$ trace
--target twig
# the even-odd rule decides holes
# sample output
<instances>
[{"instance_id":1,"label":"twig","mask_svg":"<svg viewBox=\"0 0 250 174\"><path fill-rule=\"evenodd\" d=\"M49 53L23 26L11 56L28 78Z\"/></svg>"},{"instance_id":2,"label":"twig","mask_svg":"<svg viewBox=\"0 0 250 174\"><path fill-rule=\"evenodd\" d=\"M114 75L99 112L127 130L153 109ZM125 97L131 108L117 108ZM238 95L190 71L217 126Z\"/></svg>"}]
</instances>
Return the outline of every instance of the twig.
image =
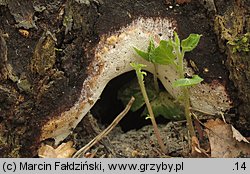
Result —
<instances>
[{"instance_id":1,"label":"twig","mask_svg":"<svg viewBox=\"0 0 250 174\"><path fill-rule=\"evenodd\" d=\"M80 154L85 154L88 150L98 142L109 133L110 133L113 128L118 124L123 117L127 114L131 107L135 99L136 98L132 97L131 98L124 110L120 113L108 127L102 132L93 139L87 144L75 153L72 158L78 158L82 155Z\"/></svg>"},{"instance_id":2,"label":"twig","mask_svg":"<svg viewBox=\"0 0 250 174\"><path fill-rule=\"evenodd\" d=\"M225 124L226 123L227 125L223 112L220 111L219 113L221 116Z\"/></svg>"}]
</instances>

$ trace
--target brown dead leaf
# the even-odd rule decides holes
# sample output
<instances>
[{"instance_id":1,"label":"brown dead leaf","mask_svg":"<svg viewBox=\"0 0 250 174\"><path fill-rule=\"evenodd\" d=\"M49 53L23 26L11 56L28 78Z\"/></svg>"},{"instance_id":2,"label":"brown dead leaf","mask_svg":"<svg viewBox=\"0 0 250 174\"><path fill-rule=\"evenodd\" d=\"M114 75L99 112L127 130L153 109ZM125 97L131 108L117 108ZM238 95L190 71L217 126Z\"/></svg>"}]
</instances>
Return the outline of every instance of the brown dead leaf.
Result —
<instances>
[{"instance_id":1,"label":"brown dead leaf","mask_svg":"<svg viewBox=\"0 0 250 174\"><path fill-rule=\"evenodd\" d=\"M225 123L219 119L215 119L217 120L208 120L206 124L204 125L207 127L206 131L208 135L210 143L211 151L211 157L220 158L232 158L242 156L246 156L250 155L250 144L244 142L240 142L236 140L233 136L233 133L231 125Z\"/></svg>"},{"instance_id":2,"label":"brown dead leaf","mask_svg":"<svg viewBox=\"0 0 250 174\"><path fill-rule=\"evenodd\" d=\"M44 145L40 148L39 148L38 152L38 156L42 158L68 158L72 157L72 156L76 151L76 149L72 147L73 143L74 142L70 141L66 143L63 143L55 149L52 146L48 145Z\"/></svg>"},{"instance_id":3,"label":"brown dead leaf","mask_svg":"<svg viewBox=\"0 0 250 174\"><path fill-rule=\"evenodd\" d=\"M198 141L197 137L193 136L191 140L192 140L192 151L191 153L192 157L201 158L209 157L209 156L206 152L205 150L200 147L199 140Z\"/></svg>"},{"instance_id":4,"label":"brown dead leaf","mask_svg":"<svg viewBox=\"0 0 250 174\"><path fill-rule=\"evenodd\" d=\"M233 134L233 136L237 141L241 142L242 141L246 143L249 143L249 141L243 136L241 134L238 130L233 127L233 125L231 125L232 130Z\"/></svg>"}]
</instances>

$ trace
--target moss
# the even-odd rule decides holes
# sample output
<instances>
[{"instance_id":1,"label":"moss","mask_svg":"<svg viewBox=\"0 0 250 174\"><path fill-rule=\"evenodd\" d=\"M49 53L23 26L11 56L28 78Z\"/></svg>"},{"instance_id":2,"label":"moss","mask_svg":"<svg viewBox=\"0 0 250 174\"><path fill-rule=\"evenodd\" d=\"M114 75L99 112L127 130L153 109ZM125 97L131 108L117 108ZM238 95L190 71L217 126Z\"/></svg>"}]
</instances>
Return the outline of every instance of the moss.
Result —
<instances>
[{"instance_id":1,"label":"moss","mask_svg":"<svg viewBox=\"0 0 250 174\"><path fill-rule=\"evenodd\" d=\"M228 44L232 46L231 47L230 49L232 50L232 53L241 52L249 52L250 50L250 34L249 32L245 34L236 38L235 39L235 40L228 41Z\"/></svg>"}]
</instances>

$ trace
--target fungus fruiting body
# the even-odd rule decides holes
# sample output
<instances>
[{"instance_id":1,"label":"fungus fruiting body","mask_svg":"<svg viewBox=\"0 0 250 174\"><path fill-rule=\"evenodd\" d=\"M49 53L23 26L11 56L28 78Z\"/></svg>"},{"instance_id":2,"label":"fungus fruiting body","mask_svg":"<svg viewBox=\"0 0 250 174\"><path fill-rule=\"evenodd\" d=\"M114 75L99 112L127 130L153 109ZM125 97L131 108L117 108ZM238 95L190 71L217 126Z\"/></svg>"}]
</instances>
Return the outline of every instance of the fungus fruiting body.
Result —
<instances>
[{"instance_id":1,"label":"fungus fruiting body","mask_svg":"<svg viewBox=\"0 0 250 174\"><path fill-rule=\"evenodd\" d=\"M136 53L133 48L134 47L144 50L147 49L149 38L152 37L157 41L164 39L172 38L174 31L178 29L178 23L174 19L164 18L155 18L149 17L147 18L138 18L128 25L113 33L102 35L98 44L96 45L94 55L90 64L87 68L88 70L88 75L83 83L81 93L77 102L69 110L64 112L59 116L48 121L43 127L40 139L41 141L48 138L54 138L57 145L62 140L67 137L76 126L91 108L99 98L107 83L114 78L124 73L133 70L129 63L134 62L141 63L147 65L144 70L153 73L154 69L153 65L140 58ZM231 104L229 98L223 85L217 82L213 82L209 84L207 83L199 84L191 89L191 94L190 98L192 107L212 114L229 109ZM179 78L176 70L169 66L163 65L158 65L157 71L159 79L168 92L174 97L177 98L180 93L180 89L172 87L172 83ZM193 73L190 68L186 68L189 74Z\"/></svg>"}]
</instances>

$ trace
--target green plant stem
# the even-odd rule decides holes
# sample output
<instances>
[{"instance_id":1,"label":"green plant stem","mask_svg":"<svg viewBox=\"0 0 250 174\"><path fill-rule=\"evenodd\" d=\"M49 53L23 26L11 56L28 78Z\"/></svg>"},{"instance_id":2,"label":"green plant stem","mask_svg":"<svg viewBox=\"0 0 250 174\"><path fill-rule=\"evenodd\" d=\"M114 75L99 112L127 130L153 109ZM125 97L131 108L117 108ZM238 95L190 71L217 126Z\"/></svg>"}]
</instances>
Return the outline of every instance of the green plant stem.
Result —
<instances>
[{"instance_id":1,"label":"green plant stem","mask_svg":"<svg viewBox=\"0 0 250 174\"><path fill-rule=\"evenodd\" d=\"M177 52L177 62L178 60L177 67L178 67L177 70L178 68L179 78L184 78L184 64L183 66L184 53L181 53L180 49L179 51L179 47L176 52Z\"/></svg>"},{"instance_id":2,"label":"green plant stem","mask_svg":"<svg viewBox=\"0 0 250 174\"><path fill-rule=\"evenodd\" d=\"M187 123L187 126L190 133L191 137L195 136L194 126L193 125L191 116L190 111L190 100L189 91L188 87L182 86L184 87L181 87L182 92L184 99L185 115ZM177 51L178 67L179 67L178 70L179 76L180 78L184 78L184 65L183 61L184 57L184 53L181 52L180 49L175 50Z\"/></svg>"},{"instance_id":3,"label":"green plant stem","mask_svg":"<svg viewBox=\"0 0 250 174\"><path fill-rule=\"evenodd\" d=\"M141 89L141 91L143 95L144 101L145 99L146 106L148 110L150 117L154 130L158 143L161 149L164 153L167 153L167 151L162 139L160 135L160 134L157 124L155 120L154 114L147 95L145 87L144 82L143 80L138 78L140 87Z\"/></svg>"},{"instance_id":4,"label":"green plant stem","mask_svg":"<svg viewBox=\"0 0 250 174\"><path fill-rule=\"evenodd\" d=\"M158 72L158 67L156 66L159 66L155 64L155 63L153 63L154 67L154 75L153 73L154 81L154 86L157 93L158 95L159 93L159 89L158 78L158 74L157 76Z\"/></svg>"},{"instance_id":5,"label":"green plant stem","mask_svg":"<svg viewBox=\"0 0 250 174\"><path fill-rule=\"evenodd\" d=\"M190 111L190 100L189 91L188 87L182 87L183 94L184 96L184 100L185 114L187 122L187 126L190 133L191 137L195 136L195 133L193 125L191 116Z\"/></svg>"}]
</instances>

